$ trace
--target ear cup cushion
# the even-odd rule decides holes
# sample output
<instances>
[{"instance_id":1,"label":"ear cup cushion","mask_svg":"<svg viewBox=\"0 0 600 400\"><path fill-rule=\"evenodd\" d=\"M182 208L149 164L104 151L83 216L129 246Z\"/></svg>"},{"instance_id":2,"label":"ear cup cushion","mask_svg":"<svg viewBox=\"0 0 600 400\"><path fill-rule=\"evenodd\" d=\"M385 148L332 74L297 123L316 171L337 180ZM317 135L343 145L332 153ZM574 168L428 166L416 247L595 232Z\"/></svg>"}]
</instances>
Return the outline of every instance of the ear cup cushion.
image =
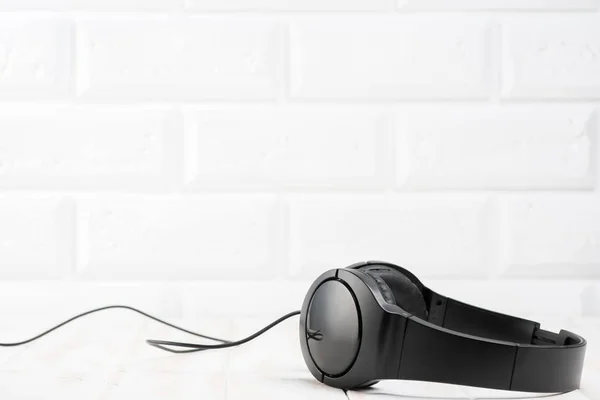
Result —
<instances>
[{"instance_id":1,"label":"ear cup cushion","mask_svg":"<svg viewBox=\"0 0 600 400\"><path fill-rule=\"evenodd\" d=\"M419 288L407 277L399 271L387 266L379 265L370 265L358 269L371 277L377 282L383 281L383 286L380 282L378 285L384 298L388 303L395 304L399 306L406 311L420 318L427 320L428 314L425 300ZM386 299L386 297L394 300L393 302ZM385 285L385 289L381 288Z\"/></svg>"},{"instance_id":2,"label":"ear cup cushion","mask_svg":"<svg viewBox=\"0 0 600 400\"><path fill-rule=\"evenodd\" d=\"M391 289L387 284L384 279L379 276L378 274L365 271L376 283L381 294L385 301L390 304L397 304L395 297Z\"/></svg>"}]
</instances>

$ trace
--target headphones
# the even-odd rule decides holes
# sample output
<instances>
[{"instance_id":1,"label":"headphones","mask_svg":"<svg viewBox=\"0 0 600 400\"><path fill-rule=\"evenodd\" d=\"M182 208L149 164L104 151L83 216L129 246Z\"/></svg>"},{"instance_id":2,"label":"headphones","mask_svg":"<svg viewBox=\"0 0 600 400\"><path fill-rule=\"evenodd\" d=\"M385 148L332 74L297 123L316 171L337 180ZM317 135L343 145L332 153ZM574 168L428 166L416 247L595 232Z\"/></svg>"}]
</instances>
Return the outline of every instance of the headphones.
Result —
<instances>
[{"instance_id":1,"label":"headphones","mask_svg":"<svg viewBox=\"0 0 600 400\"><path fill-rule=\"evenodd\" d=\"M507 390L530 392L564 392L579 389L587 341L579 335L564 330L554 333L540 329L540 323L475 307L439 294L428 288L410 272L396 265L380 261L369 261L355 264L342 269L332 269L319 276L311 286L302 305L299 328L301 350L308 369L317 380L329 386L345 389L365 388L385 379L403 379L438 382Z\"/></svg>"}]
</instances>

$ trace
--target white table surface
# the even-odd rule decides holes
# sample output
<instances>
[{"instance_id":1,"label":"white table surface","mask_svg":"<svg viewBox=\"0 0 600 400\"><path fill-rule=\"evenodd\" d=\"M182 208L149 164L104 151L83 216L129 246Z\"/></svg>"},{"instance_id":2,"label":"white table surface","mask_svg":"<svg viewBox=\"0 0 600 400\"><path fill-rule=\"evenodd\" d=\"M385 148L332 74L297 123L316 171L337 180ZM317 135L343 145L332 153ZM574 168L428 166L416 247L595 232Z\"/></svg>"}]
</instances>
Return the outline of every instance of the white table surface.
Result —
<instances>
[{"instance_id":1,"label":"white table surface","mask_svg":"<svg viewBox=\"0 0 600 400\"><path fill-rule=\"evenodd\" d=\"M471 388L452 385L407 381L381 382L372 389L358 392L334 389L317 382L306 369L299 348L296 316L285 322L254 341L234 349L178 355L164 352L144 344L146 338L194 341L192 337L133 314L108 312L79 320L32 344L13 348L0 348L0 400L27 399L236 399L350 399L354 400L528 398L541 395ZM566 400L600 400L600 318L575 318L565 321L569 329L585 336L589 342L583 381L581 390L556 396ZM255 331L270 322L273 318L261 317L212 317L174 322L199 332L231 339L240 338ZM19 340L40 332L52 323L41 318L16 318L0 321L1 341Z\"/></svg>"}]
</instances>

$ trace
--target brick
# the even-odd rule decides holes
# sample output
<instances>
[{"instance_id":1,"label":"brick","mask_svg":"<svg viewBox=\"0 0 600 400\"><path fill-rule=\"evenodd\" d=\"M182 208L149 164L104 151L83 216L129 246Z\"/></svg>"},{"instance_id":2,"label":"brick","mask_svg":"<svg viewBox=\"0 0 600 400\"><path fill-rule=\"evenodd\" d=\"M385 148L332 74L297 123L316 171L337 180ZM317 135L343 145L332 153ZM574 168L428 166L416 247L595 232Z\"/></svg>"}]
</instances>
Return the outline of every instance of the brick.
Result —
<instances>
[{"instance_id":1,"label":"brick","mask_svg":"<svg viewBox=\"0 0 600 400\"><path fill-rule=\"evenodd\" d=\"M568 277L573 278L600 277L600 211L597 197L578 194L558 194L554 196L541 196L518 198L506 200L501 217L504 224L506 248L504 250L505 258L502 262L505 266L504 275L513 277L560 278Z\"/></svg>"},{"instance_id":2,"label":"brick","mask_svg":"<svg viewBox=\"0 0 600 400\"><path fill-rule=\"evenodd\" d=\"M430 196L420 195L388 196L381 195L331 196L307 197L292 202L290 214L292 274L315 277L328 269L345 267L355 262L372 259L389 261L406 267L421 277L482 277L491 274L495 251L491 238L490 220L493 210L484 197L473 198L462 196L442 196L438 194Z\"/></svg>"},{"instance_id":3,"label":"brick","mask_svg":"<svg viewBox=\"0 0 600 400\"><path fill-rule=\"evenodd\" d=\"M386 171L390 169L389 160L385 150L391 130L391 117L382 111L351 108L327 107L273 107L249 108L232 108L206 109L195 114L196 124L191 141L196 142L197 151L196 160L190 172L194 185L201 187L347 187L381 186Z\"/></svg>"},{"instance_id":4,"label":"brick","mask_svg":"<svg viewBox=\"0 0 600 400\"><path fill-rule=\"evenodd\" d=\"M596 15L566 15L564 16L547 16L509 19L503 26L503 62L502 71L503 77L502 96L506 98L557 98L600 98L600 18Z\"/></svg>"},{"instance_id":5,"label":"brick","mask_svg":"<svg viewBox=\"0 0 600 400\"><path fill-rule=\"evenodd\" d=\"M429 98L486 98L489 92L489 71L486 50L489 44L489 28L486 19L423 17L414 15L395 17L344 17L303 20L292 23L291 34L291 92L293 97L306 98L424 99Z\"/></svg>"},{"instance_id":6,"label":"brick","mask_svg":"<svg viewBox=\"0 0 600 400\"><path fill-rule=\"evenodd\" d=\"M20 100L37 99L42 100L66 98L72 89L71 69L72 57L71 50L73 37L72 24L66 20L30 19L13 18L3 17L0 21L0 100Z\"/></svg>"},{"instance_id":7,"label":"brick","mask_svg":"<svg viewBox=\"0 0 600 400\"><path fill-rule=\"evenodd\" d=\"M90 199L82 201L79 214L78 272L81 277L116 280L123 279L205 279L218 278L237 279L273 276L280 265L281 211L277 202L268 196L230 197L209 196L201 197L145 197L127 196L117 199L96 200Z\"/></svg>"},{"instance_id":8,"label":"brick","mask_svg":"<svg viewBox=\"0 0 600 400\"><path fill-rule=\"evenodd\" d=\"M38 198L9 195L0 196L0 264L0 275L1 279L32 280L64 278L72 272L73 264L72 250L73 240L73 206L71 201L52 197L42 197Z\"/></svg>"},{"instance_id":9,"label":"brick","mask_svg":"<svg viewBox=\"0 0 600 400\"><path fill-rule=\"evenodd\" d=\"M363 11L390 10L394 8L395 0L284 0L254 0L250 1L240 0L188 0L187 3L189 8L196 10L220 10L224 11L228 10L249 11L302 11L313 10L326 11L332 10L349 11Z\"/></svg>"},{"instance_id":10,"label":"brick","mask_svg":"<svg viewBox=\"0 0 600 400\"><path fill-rule=\"evenodd\" d=\"M400 186L407 188L518 189L593 189L595 178L594 165L597 154L594 150L598 131L595 111L592 107L563 105L524 106L427 107L398 114L397 133L397 179Z\"/></svg>"},{"instance_id":11,"label":"brick","mask_svg":"<svg viewBox=\"0 0 600 400\"><path fill-rule=\"evenodd\" d=\"M461 10L479 10L510 11L515 10L519 11L526 10L592 10L597 9L600 3L596 0L455 0L451 1L443 0L398 0L398 7L403 10L446 10L450 11Z\"/></svg>"},{"instance_id":12,"label":"brick","mask_svg":"<svg viewBox=\"0 0 600 400\"><path fill-rule=\"evenodd\" d=\"M174 10L183 8L183 0L145 0L143 3L136 0L0 0L0 9L13 10L53 10L57 11L66 10L96 11L115 10L142 11L167 10Z\"/></svg>"},{"instance_id":13,"label":"brick","mask_svg":"<svg viewBox=\"0 0 600 400\"><path fill-rule=\"evenodd\" d=\"M276 23L266 22L199 18L171 19L148 18L143 19L120 18L108 20L102 19L82 21L79 47L81 54L81 64L79 77L82 95L87 99L106 99L112 101L139 100L178 100L182 101L216 99L267 99L274 98L280 86L281 38L281 29Z\"/></svg>"},{"instance_id":14,"label":"brick","mask_svg":"<svg viewBox=\"0 0 600 400\"><path fill-rule=\"evenodd\" d=\"M181 171L180 164L182 148L182 120L176 112L167 110L144 109L133 107L120 108L110 107L66 107L4 107L0 113L0 187L15 189L56 189L60 188L109 190L113 189L158 190L171 187L180 180Z\"/></svg>"}]
</instances>

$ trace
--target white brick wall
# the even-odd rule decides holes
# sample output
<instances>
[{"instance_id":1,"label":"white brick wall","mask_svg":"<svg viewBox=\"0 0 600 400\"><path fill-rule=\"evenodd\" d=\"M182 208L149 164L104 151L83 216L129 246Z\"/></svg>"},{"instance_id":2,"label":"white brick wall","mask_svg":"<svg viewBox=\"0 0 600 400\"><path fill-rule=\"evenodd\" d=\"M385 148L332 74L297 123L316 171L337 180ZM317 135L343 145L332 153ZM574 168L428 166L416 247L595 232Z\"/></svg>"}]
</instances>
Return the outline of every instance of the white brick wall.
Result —
<instances>
[{"instance_id":1,"label":"white brick wall","mask_svg":"<svg viewBox=\"0 0 600 400\"><path fill-rule=\"evenodd\" d=\"M538 189L561 190L572 188L579 189L593 189L595 185L594 159L598 151L596 146L598 133L596 110L593 106L575 106L565 103L557 105L488 106L488 105L428 107L398 111L397 142L397 182L403 187L436 189L445 188L474 189Z\"/></svg>"},{"instance_id":2,"label":"white brick wall","mask_svg":"<svg viewBox=\"0 0 600 400\"><path fill-rule=\"evenodd\" d=\"M251 1L239 0L188 0L187 4L193 10L200 10L205 11L209 10L230 11L304 11L376 11L383 10L392 11L394 8L394 0L255 0Z\"/></svg>"},{"instance_id":3,"label":"white brick wall","mask_svg":"<svg viewBox=\"0 0 600 400\"><path fill-rule=\"evenodd\" d=\"M230 109L207 109L199 111L191 117L192 135L189 141L193 143L197 162L190 171L194 187L201 189L214 186L236 188L301 187L309 191L318 188L340 188L383 187L390 166L386 148L391 143L392 125L391 115L381 111L361 108L317 107L268 107L255 108L249 107Z\"/></svg>"},{"instance_id":4,"label":"white brick wall","mask_svg":"<svg viewBox=\"0 0 600 400\"><path fill-rule=\"evenodd\" d=\"M64 11L70 11L75 10L80 11L153 11L162 10L166 11L182 9L183 5L183 0L146 0L142 1L136 0L0 0L0 5L3 9L12 11L17 10L41 10Z\"/></svg>"},{"instance_id":5,"label":"white brick wall","mask_svg":"<svg viewBox=\"0 0 600 400\"><path fill-rule=\"evenodd\" d=\"M240 292L249 278L264 286L308 282L322 271L364 259L385 259L406 266L423 279L513 282L518 286L537 278L578 292L569 302L600 298L600 227L599 148L600 74L600 0L147 0L0 0L0 280L77 282L83 284L147 281L191 281L181 296L195 300L195 281L236 281ZM587 314L600 312L599 302L581 307Z\"/></svg>"},{"instance_id":6,"label":"white brick wall","mask_svg":"<svg viewBox=\"0 0 600 400\"><path fill-rule=\"evenodd\" d=\"M130 107L45 107L23 106L11 107L0 107L0 187L10 189L125 190L135 188L142 190L165 190L176 185L181 174L181 161L183 129L180 113L171 110Z\"/></svg>"},{"instance_id":7,"label":"white brick wall","mask_svg":"<svg viewBox=\"0 0 600 400\"><path fill-rule=\"evenodd\" d=\"M508 275L533 277L537 276L556 277L575 276L584 277L597 277L600 264L600 213L597 198L593 196L574 196L569 194L550 197L539 196L524 198L510 199L503 206L501 213L506 237L504 253ZM564 212L565 207L570 207L569 212Z\"/></svg>"},{"instance_id":8,"label":"white brick wall","mask_svg":"<svg viewBox=\"0 0 600 400\"><path fill-rule=\"evenodd\" d=\"M480 10L509 11L533 10L538 11L565 11L586 10L593 11L598 8L598 0L450 0L398 0L398 7L402 10L421 10L434 11L438 10L457 11Z\"/></svg>"},{"instance_id":9,"label":"white brick wall","mask_svg":"<svg viewBox=\"0 0 600 400\"><path fill-rule=\"evenodd\" d=\"M71 93L74 80L73 22L62 18L50 19L14 17L6 15L0 15L0 100L29 100L33 102L43 100L59 101L64 99Z\"/></svg>"},{"instance_id":10,"label":"white brick wall","mask_svg":"<svg viewBox=\"0 0 600 400\"><path fill-rule=\"evenodd\" d=\"M94 198L80 201L78 216L77 272L80 276L107 279L196 279L238 277L271 277L279 274L282 263L282 208L272 196L260 196L158 197Z\"/></svg>"},{"instance_id":11,"label":"white brick wall","mask_svg":"<svg viewBox=\"0 0 600 400\"><path fill-rule=\"evenodd\" d=\"M260 21L218 18L174 17L129 18L123 17L85 19L79 24L77 48L80 56L79 81L79 92L83 97L108 102L130 100L175 101L224 99L228 100L245 99L271 99L275 97L281 84L282 44L282 27L276 21Z\"/></svg>"},{"instance_id":12,"label":"white brick wall","mask_svg":"<svg viewBox=\"0 0 600 400\"><path fill-rule=\"evenodd\" d=\"M59 279L67 276L73 268L72 245L75 239L74 234L73 203L67 200L54 197L42 196L36 197L16 195L5 195L0 198L0 254L1 266L0 279L46 279L50 278Z\"/></svg>"},{"instance_id":13,"label":"white brick wall","mask_svg":"<svg viewBox=\"0 0 600 400\"><path fill-rule=\"evenodd\" d=\"M489 21L485 18L456 17L452 18L420 16L335 17L303 19L292 23L290 56L291 92L292 97L322 99L387 99L484 98L489 95L490 81L490 69L488 51L492 47Z\"/></svg>"},{"instance_id":14,"label":"white brick wall","mask_svg":"<svg viewBox=\"0 0 600 400\"><path fill-rule=\"evenodd\" d=\"M502 96L508 98L553 99L600 99L600 26L598 13L584 16L541 16L534 18L526 18L520 17L512 19L503 26L503 47L502 52L503 60L502 73L504 77L502 88Z\"/></svg>"},{"instance_id":15,"label":"white brick wall","mask_svg":"<svg viewBox=\"0 0 600 400\"><path fill-rule=\"evenodd\" d=\"M350 265L355 260L381 259L386 260L402 260L402 265L428 276L449 277L458 275L474 277L480 277L488 275L494 261L493 235L487 199L483 198L427 195L371 196L356 195L351 198L344 196L321 196L297 200L292 204L291 213L292 272L305 272L310 277L334 264Z\"/></svg>"}]
</instances>

